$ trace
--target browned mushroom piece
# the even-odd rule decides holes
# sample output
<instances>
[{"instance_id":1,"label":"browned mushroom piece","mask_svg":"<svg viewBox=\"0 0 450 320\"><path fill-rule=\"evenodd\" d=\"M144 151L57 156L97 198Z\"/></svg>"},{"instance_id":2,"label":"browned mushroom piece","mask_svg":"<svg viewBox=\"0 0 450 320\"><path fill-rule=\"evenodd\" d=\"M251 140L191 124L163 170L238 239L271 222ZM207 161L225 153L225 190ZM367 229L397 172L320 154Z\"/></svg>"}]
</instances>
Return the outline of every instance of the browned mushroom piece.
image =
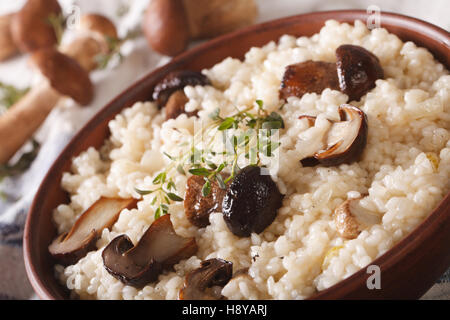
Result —
<instances>
[{"instance_id":1,"label":"browned mushroom piece","mask_svg":"<svg viewBox=\"0 0 450 320\"><path fill-rule=\"evenodd\" d=\"M333 123L324 137L325 148L322 150L318 150L315 154L300 160L303 166L314 166L320 164L326 166L336 166L345 163L349 164L358 160L362 154L367 142L368 127L366 115L360 108L345 104L339 107L340 121Z\"/></svg>"},{"instance_id":2,"label":"browned mushroom piece","mask_svg":"<svg viewBox=\"0 0 450 320\"><path fill-rule=\"evenodd\" d=\"M53 48L46 48L37 51L31 56L32 62L38 67L41 72L48 80L50 82L51 86L63 95L69 96L82 105L87 105L92 100L94 92L92 83L91 83L88 72L75 60Z\"/></svg>"},{"instance_id":3,"label":"browned mushroom piece","mask_svg":"<svg viewBox=\"0 0 450 320\"><path fill-rule=\"evenodd\" d=\"M162 271L170 268L181 260L189 258L196 253L197 249L195 238L187 238L177 235L174 229L168 213L154 221L142 236L138 243L134 246L130 239L125 235L118 236L109 243L102 252L102 256L105 269L113 276L128 285L140 288L151 282L156 280L158 276Z\"/></svg>"},{"instance_id":4,"label":"browned mushroom piece","mask_svg":"<svg viewBox=\"0 0 450 320\"><path fill-rule=\"evenodd\" d=\"M11 31L14 41L20 50L24 52L31 52L41 48L54 47L57 43L58 39L54 28L49 21L50 18L59 16L62 12L61 8L57 0L28 0L22 8L22 9L15 14L11 23Z\"/></svg>"},{"instance_id":5,"label":"browned mushroom piece","mask_svg":"<svg viewBox=\"0 0 450 320\"><path fill-rule=\"evenodd\" d=\"M339 80L339 84L341 91L349 96L349 101L357 101L371 89L375 87L375 80L384 78L384 72L380 64L379 60L374 54L360 46L352 45L342 45L336 49L336 54L337 60L336 65L337 69L337 73Z\"/></svg>"},{"instance_id":6,"label":"browned mushroom piece","mask_svg":"<svg viewBox=\"0 0 450 320\"><path fill-rule=\"evenodd\" d=\"M292 96L300 98L306 93L310 93L312 92L320 94L324 89L329 88L333 90L339 90L339 83L336 71L336 67L335 63L324 62L320 61L312 61L310 60L305 62L289 65L287 66L284 74L279 92L279 99L286 99Z\"/></svg>"},{"instance_id":7,"label":"browned mushroom piece","mask_svg":"<svg viewBox=\"0 0 450 320\"><path fill-rule=\"evenodd\" d=\"M366 229L375 224L379 224L381 221L381 217L375 213L368 210L362 207L358 202L364 197L358 197L360 198L349 199L345 201L335 209L334 214L334 220L337 232L343 237L349 239L353 239L357 237L362 230Z\"/></svg>"},{"instance_id":8,"label":"browned mushroom piece","mask_svg":"<svg viewBox=\"0 0 450 320\"><path fill-rule=\"evenodd\" d=\"M185 112L185 105L189 100L186 95L185 95L183 90L178 90L173 93L170 96L165 106L165 111L166 119L175 119L180 115L184 113L186 113L189 117L197 115L197 112Z\"/></svg>"},{"instance_id":9,"label":"browned mushroom piece","mask_svg":"<svg viewBox=\"0 0 450 320\"><path fill-rule=\"evenodd\" d=\"M135 208L137 203L137 199L131 199L109 198L101 197L82 214L77 220L69 232L59 235L49 246L49 251L56 260L60 263L67 265L73 264L86 255L90 251L95 250L95 245L104 228L110 228L117 220L122 210Z\"/></svg>"},{"instance_id":10,"label":"browned mushroom piece","mask_svg":"<svg viewBox=\"0 0 450 320\"><path fill-rule=\"evenodd\" d=\"M180 71L175 71L171 72L162 79L154 88L152 97L157 103L160 108L165 106L171 95L176 91L181 90L186 86L193 86L202 85L200 86L210 85L211 83L206 76L199 72L187 70L182 70Z\"/></svg>"},{"instance_id":11,"label":"browned mushroom piece","mask_svg":"<svg viewBox=\"0 0 450 320\"><path fill-rule=\"evenodd\" d=\"M11 29L10 25L13 18L14 14L8 14L6 15L0 16L0 61L5 60L15 55L18 51L17 45L14 42L12 36Z\"/></svg>"},{"instance_id":12,"label":"browned mushroom piece","mask_svg":"<svg viewBox=\"0 0 450 320\"><path fill-rule=\"evenodd\" d=\"M184 204L185 213L189 221L194 225L201 228L209 225L209 217L212 212L222 212L222 201L227 189L221 189L216 181L211 182L211 191L207 197L202 195L202 188L205 182L204 177L193 175L187 181L187 186Z\"/></svg>"},{"instance_id":13,"label":"browned mushroom piece","mask_svg":"<svg viewBox=\"0 0 450 320\"><path fill-rule=\"evenodd\" d=\"M221 259L214 258L201 262L201 266L187 274L183 287L179 293L179 300L218 300L224 298L221 293L222 288L228 283L232 276L232 269L233 265L232 262Z\"/></svg>"}]
</instances>

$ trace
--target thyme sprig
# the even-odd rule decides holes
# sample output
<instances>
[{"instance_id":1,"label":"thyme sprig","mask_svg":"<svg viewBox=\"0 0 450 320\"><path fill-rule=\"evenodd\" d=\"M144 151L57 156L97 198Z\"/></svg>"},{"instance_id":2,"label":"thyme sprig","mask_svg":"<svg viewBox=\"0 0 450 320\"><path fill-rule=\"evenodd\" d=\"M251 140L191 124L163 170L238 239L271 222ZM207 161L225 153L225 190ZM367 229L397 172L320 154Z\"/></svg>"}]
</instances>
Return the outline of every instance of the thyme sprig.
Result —
<instances>
[{"instance_id":1,"label":"thyme sprig","mask_svg":"<svg viewBox=\"0 0 450 320\"><path fill-rule=\"evenodd\" d=\"M62 13L57 14L53 13L51 13L47 18L47 23L53 28L56 38L58 46L60 44L67 25L67 17Z\"/></svg>"},{"instance_id":2,"label":"thyme sprig","mask_svg":"<svg viewBox=\"0 0 450 320\"><path fill-rule=\"evenodd\" d=\"M13 164L0 164L0 182L6 177L14 176L22 173L29 168L36 157L39 151L40 147L40 143L33 139L31 142L32 144L32 148L30 151L23 153L19 160ZM5 200L8 196L0 189L0 199Z\"/></svg>"},{"instance_id":3,"label":"thyme sprig","mask_svg":"<svg viewBox=\"0 0 450 320\"><path fill-rule=\"evenodd\" d=\"M104 54L100 54L95 57L97 63L98 69L106 69L110 62L117 59L120 63L124 57L121 51L121 49L124 43L130 40L133 40L141 35L141 30L137 28L129 31L124 37L120 38L116 38L108 36L105 36L106 41L108 46L108 51Z\"/></svg>"},{"instance_id":4,"label":"thyme sprig","mask_svg":"<svg viewBox=\"0 0 450 320\"><path fill-rule=\"evenodd\" d=\"M23 97L29 90L29 88L20 89L15 87L11 85L0 82L0 106L5 107L3 108L7 109L13 105Z\"/></svg>"},{"instance_id":5,"label":"thyme sprig","mask_svg":"<svg viewBox=\"0 0 450 320\"><path fill-rule=\"evenodd\" d=\"M220 116L220 109L216 109L208 116L212 121L195 134L190 143L185 143L179 146L190 146L181 155L177 157L164 152L165 156L171 160L170 164L154 178L153 183L156 187L151 190L135 190L141 195L155 194L151 204L156 207L155 218L168 212L168 206L174 201L183 201L183 199L174 193L176 189L172 179L176 173L185 175L189 174L203 177L202 196L206 197L210 195L213 183L217 183L220 188L226 189L228 183L232 182L239 171L238 159L243 156L253 165L261 165L261 155L272 157L280 144L271 140L275 131L284 128L284 122L280 114L275 112L267 113L261 100L256 100L257 112L251 112L256 106L251 106L240 111L236 106L236 113L226 117ZM224 150L218 151L213 149L218 135L221 135L225 146ZM199 139L207 137L204 143L204 148L200 149L196 143ZM220 161L216 160L220 157Z\"/></svg>"}]
</instances>

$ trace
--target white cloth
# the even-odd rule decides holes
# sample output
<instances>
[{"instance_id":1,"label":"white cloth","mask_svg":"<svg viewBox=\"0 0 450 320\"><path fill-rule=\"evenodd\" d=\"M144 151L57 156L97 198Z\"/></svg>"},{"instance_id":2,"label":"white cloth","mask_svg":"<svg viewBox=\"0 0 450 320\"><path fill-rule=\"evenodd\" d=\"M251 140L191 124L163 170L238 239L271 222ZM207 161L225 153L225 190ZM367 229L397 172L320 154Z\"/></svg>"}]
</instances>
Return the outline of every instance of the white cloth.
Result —
<instances>
[{"instance_id":1,"label":"white cloth","mask_svg":"<svg viewBox=\"0 0 450 320\"><path fill-rule=\"evenodd\" d=\"M40 153L27 172L13 179L5 179L0 185L0 190L7 190L13 201L0 201L0 286L0 299L21 299L36 298L26 277L22 255L22 242L23 226L29 206L40 183L51 164L77 131L105 105L118 94L144 75L159 66L169 62L169 58L158 54L149 49L144 39L141 37L127 43L123 48L124 60L115 67L93 72L92 79L95 85L96 98L89 106L82 108L66 100L53 110L35 136L42 145ZM370 5L377 5L381 10L407 14L436 24L448 30L450 26L448 0L399 0L395 1L385 0L346 0L338 1L328 0L324 1L308 0L258 0L259 14L258 22L268 21L274 19L308 12L339 9L366 9ZM112 18L119 27L119 35L123 36L129 30L139 26L143 12L150 0L59 0L65 13L72 12L74 4L82 13L97 12ZM35 75L28 65L26 56L21 56L0 64L0 81L20 87L26 87L35 81ZM432 298L449 299L449 285L433 287L424 298ZM7 1L1 0L0 5L0 14L17 11L26 0ZM118 13L128 6L130 10L122 16Z\"/></svg>"}]
</instances>

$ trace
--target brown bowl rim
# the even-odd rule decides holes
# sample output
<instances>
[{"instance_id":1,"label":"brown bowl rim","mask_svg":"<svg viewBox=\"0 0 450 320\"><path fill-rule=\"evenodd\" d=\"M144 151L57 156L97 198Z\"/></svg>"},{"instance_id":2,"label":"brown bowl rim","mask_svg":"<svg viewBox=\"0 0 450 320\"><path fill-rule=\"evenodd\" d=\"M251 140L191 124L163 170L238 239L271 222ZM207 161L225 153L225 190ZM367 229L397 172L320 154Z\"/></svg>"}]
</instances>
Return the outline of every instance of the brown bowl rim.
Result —
<instances>
[{"instance_id":1,"label":"brown bowl rim","mask_svg":"<svg viewBox=\"0 0 450 320\"><path fill-rule=\"evenodd\" d=\"M121 97L143 84L148 78L155 77L159 73L171 66L172 70L198 52L211 49L219 44L237 36L256 32L284 25L289 25L300 19L319 17L324 22L330 19L350 23L359 20L367 19L369 14L364 10L334 10L330 11L320 11L305 13L277 19L253 25L208 41L193 48L174 58L168 63L153 70L127 88L96 113L74 136L55 160L44 177L35 195L26 219L23 238L23 252L26 272L32 286L39 298L50 300L58 299L51 294L46 285L39 276L34 263L31 250L32 246L30 242L33 229L32 225L40 206L39 199L44 196L46 186L51 183L53 172L60 168L64 159L70 159L75 156L73 150L77 142L82 139L91 130L103 121L111 105ZM369 264L393 266L400 261L405 252L411 251L418 246L417 241L411 241L419 235L429 237L435 224L445 222L447 233L450 214L450 191L434 210L411 232L390 249L374 260ZM424 33L424 37L427 37L433 41L438 41L450 50L450 38L448 32L437 26L419 19L397 13L381 11L381 19L382 23L414 30L416 27ZM308 299L356 298L351 293L367 279L366 266L345 279L328 288L313 295ZM449 56L435 58L445 65L450 66ZM447 266L450 266L450 254L446 255ZM425 288L421 288L422 295L432 284ZM364 294L360 297L366 299ZM121 111L127 107L121 107Z\"/></svg>"}]
</instances>

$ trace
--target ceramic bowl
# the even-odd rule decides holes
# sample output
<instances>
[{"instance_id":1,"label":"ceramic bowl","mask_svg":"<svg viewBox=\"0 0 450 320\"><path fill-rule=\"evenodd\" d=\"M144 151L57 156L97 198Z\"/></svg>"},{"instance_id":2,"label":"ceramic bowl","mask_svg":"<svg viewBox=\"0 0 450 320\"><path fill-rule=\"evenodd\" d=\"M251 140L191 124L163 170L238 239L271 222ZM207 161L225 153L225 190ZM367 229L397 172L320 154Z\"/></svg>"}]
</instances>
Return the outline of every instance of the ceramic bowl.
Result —
<instances>
[{"instance_id":1,"label":"ceramic bowl","mask_svg":"<svg viewBox=\"0 0 450 320\"><path fill-rule=\"evenodd\" d=\"M60 204L68 202L68 196L60 187L62 174L70 169L71 159L90 147L100 147L109 134L107 125L119 112L139 101L150 100L154 85L169 72L179 69L199 70L210 67L228 57L241 58L253 46L261 46L272 40L277 40L281 35L310 36L319 31L328 19L351 23L357 20L367 21L369 14L359 10L347 10L309 13L281 19L249 27L220 37L200 45L189 51L175 58L168 64L151 72L115 98L97 114L90 121L72 140L58 157L46 175L36 194L26 221L23 243L26 270L30 281L38 296L43 299L69 299L69 294L54 276L54 262L46 249L56 235L56 230L52 222L52 211ZM424 294L450 265L450 192L424 221L412 232L387 252L370 264L380 266L381 276L381 289L368 290L367 281L371 275L371 270L366 267L328 289L315 294L311 299L415 299ZM413 41L419 46L428 48L438 60L450 70L450 40L448 32L430 24L413 18L391 13L381 13L381 27L398 36L404 41Z\"/></svg>"}]
</instances>

